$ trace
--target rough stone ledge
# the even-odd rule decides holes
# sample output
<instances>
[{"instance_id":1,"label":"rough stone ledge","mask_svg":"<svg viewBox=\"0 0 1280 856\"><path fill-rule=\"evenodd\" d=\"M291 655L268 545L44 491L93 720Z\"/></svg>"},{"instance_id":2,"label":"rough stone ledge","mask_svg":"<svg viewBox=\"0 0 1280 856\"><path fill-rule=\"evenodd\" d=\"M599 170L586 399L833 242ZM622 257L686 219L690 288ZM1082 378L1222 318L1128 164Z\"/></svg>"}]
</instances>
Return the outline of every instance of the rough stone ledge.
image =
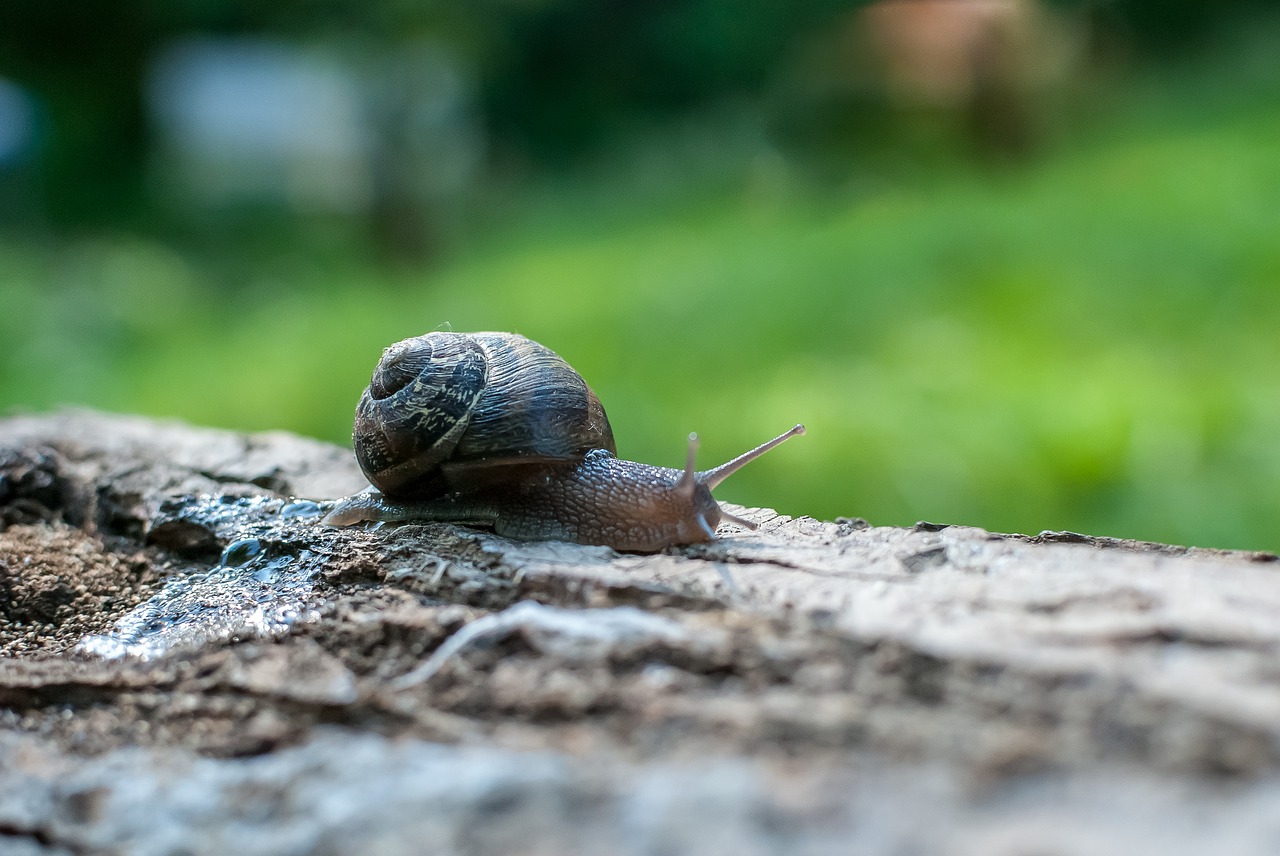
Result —
<instances>
[{"instance_id":1,"label":"rough stone ledge","mask_svg":"<svg viewBox=\"0 0 1280 856\"><path fill-rule=\"evenodd\" d=\"M741 509L761 530L647 557L560 543L518 543L443 524L341 531L317 525L319 503L364 486L347 451L284 434L247 435L84 411L0 420L0 851L171 853L181 839L192 853L420 852L428 840L434 852L919 852L1010 853L1259 852L1279 834L1271 811L1280 778L1280 566L1270 554L1202 550L1050 532L1031 537L920 523L910 529L782 517L766 509Z\"/></svg>"}]
</instances>

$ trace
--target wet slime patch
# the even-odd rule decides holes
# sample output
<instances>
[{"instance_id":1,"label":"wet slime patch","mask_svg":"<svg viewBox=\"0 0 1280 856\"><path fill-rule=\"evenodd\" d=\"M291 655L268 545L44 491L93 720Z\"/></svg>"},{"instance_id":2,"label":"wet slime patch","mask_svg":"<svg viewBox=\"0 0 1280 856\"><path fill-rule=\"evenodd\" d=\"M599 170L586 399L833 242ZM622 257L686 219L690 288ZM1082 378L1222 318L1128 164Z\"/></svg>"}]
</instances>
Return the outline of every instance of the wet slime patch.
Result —
<instances>
[{"instance_id":1,"label":"wet slime patch","mask_svg":"<svg viewBox=\"0 0 1280 856\"><path fill-rule=\"evenodd\" d=\"M176 650L196 650L211 644L282 636L299 622L313 621L320 617L314 590L324 568L324 560L306 549L290 548L292 530L308 517L318 518L321 512L317 503L250 497L200 496L169 501L161 510L160 538L174 537L198 552L210 543L228 543L214 566L205 571L172 577L159 592L116 621L106 632L87 636L75 648L80 653L108 659L126 658L154 659Z\"/></svg>"}]
</instances>

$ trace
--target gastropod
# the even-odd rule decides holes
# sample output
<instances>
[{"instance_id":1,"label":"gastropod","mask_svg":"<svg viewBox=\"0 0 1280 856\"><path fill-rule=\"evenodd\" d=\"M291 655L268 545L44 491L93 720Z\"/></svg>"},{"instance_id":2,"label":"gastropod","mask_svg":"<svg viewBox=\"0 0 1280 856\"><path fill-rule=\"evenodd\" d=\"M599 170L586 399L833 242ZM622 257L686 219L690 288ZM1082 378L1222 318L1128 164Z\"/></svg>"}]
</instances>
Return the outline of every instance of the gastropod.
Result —
<instances>
[{"instance_id":1,"label":"gastropod","mask_svg":"<svg viewBox=\"0 0 1280 856\"><path fill-rule=\"evenodd\" d=\"M618 459L610 423L597 396L569 364L549 349L518 334L435 332L396 343L385 351L357 407L353 435L356 458L374 489L339 501L324 522L340 526L366 521L432 520L486 526L505 537L526 540L554 539L609 546L622 551L653 552L669 546L711 541L722 519L753 529L756 525L724 511L710 491L741 467L805 429L800 425L716 468L695 471L696 435L690 435L685 467L680 470Z\"/></svg>"}]
</instances>

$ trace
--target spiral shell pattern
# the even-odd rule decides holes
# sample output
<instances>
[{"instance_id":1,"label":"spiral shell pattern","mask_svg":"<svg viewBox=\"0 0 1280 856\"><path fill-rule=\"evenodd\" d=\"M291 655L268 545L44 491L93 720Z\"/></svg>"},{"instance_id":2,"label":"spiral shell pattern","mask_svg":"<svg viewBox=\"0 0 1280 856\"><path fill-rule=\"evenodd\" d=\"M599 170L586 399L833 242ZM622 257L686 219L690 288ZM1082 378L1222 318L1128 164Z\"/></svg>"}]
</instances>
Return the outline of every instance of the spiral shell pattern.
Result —
<instances>
[{"instance_id":1,"label":"spiral shell pattern","mask_svg":"<svg viewBox=\"0 0 1280 856\"><path fill-rule=\"evenodd\" d=\"M357 407L353 440L357 459L368 480L386 495L400 499L423 499L499 483L507 471L525 471L530 466L579 461L593 448L616 452L612 431L601 403L577 372L554 352L522 336L506 333L434 333L401 341L385 351Z\"/></svg>"}]
</instances>

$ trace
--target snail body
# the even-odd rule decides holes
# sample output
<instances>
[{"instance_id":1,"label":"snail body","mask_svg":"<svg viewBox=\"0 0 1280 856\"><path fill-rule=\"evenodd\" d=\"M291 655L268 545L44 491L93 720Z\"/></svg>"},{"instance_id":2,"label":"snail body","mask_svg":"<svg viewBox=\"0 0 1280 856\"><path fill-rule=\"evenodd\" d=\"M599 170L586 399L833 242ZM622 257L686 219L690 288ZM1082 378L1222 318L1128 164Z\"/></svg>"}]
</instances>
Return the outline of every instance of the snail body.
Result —
<instances>
[{"instance_id":1,"label":"snail body","mask_svg":"<svg viewBox=\"0 0 1280 856\"><path fill-rule=\"evenodd\" d=\"M581 377L556 353L519 335L503 333L431 333L388 347L358 405L353 436L357 460L375 490L341 500L324 521L338 526L367 521L433 520L487 526L501 536L524 540L558 539L640 552L656 551L672 545L711 541L721 519L756 528L720 508L710 491L740 467L804 429L801 425L713 470L695 471L696 436L691 435L685 469L679 470L617 459L613 435L602 405Z\"/></svg>"}]
</instances>

